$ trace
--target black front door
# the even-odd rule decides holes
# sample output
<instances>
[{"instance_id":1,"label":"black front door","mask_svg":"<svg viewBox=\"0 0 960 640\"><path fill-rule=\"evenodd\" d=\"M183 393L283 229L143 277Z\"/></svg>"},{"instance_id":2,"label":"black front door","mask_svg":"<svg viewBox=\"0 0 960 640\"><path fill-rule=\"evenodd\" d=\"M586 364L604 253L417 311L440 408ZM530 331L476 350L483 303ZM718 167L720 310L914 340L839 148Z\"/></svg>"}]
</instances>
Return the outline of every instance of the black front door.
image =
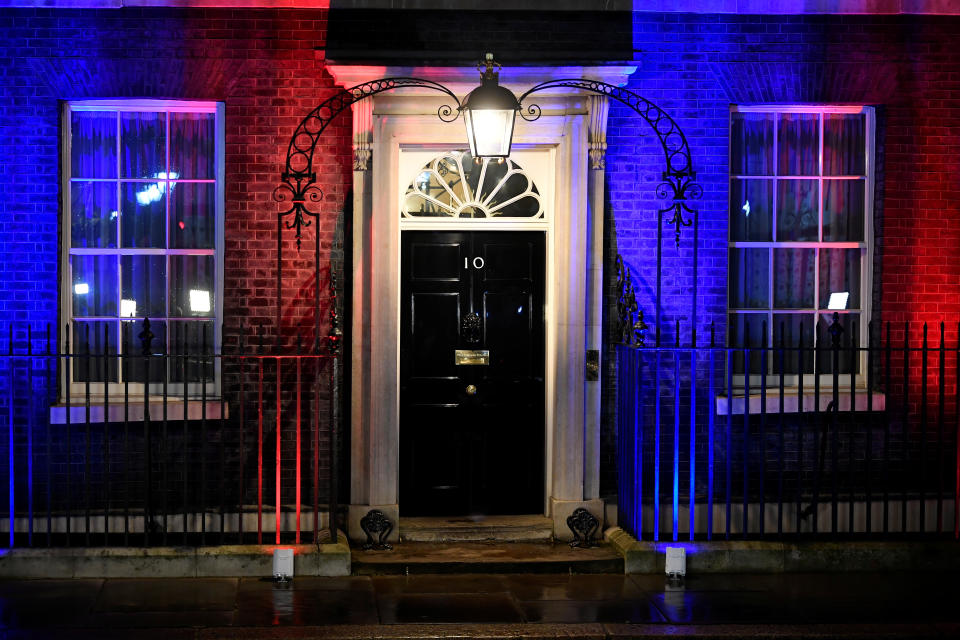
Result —
<instances>
[{"instance_id":1,"label":"black front door","mask_svg":"<svg viewBox=\"0 0 960 640\"><path fill-rule=\"evenodd\" d=\"M543 511L544 419L544 322L545 238L542 232L464 232L405 231L401 240L400 465L400 515L450 515L539 513Z\"/></svg>"}]
</instances>

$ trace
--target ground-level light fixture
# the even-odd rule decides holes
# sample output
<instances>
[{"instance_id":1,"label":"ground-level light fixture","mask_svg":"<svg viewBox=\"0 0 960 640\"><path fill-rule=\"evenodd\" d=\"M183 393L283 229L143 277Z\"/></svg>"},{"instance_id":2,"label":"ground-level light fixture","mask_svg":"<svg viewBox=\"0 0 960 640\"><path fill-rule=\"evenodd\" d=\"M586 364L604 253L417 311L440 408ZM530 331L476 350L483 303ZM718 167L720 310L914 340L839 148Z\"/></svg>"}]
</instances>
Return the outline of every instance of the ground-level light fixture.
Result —
<instances>
[{"instance_id":1,"label":"ground-level light fixture","mask_svg":"<svg viewBox=\"0 0 960 640\"><path fill-rule=\"evenodd\" d=\"M665 572L669 580L674 581L682 581L686 574L686 550L682 547L667 547L665 555Z\"/></svg>"},{"instance_id":2,"label":"ground-level light fixture","mask_svg":"<svg viewBox=\"0 0 960 640\"><path fill-rule=\"evenodd\" d=\"M288 582L294 577L294 550L291 548L276 548L273 553L272 576L275 582Z\"/></svg>"},{"instance_id":3,"label":"ground-level light fixture","mask_svg":"<svg viewBox=\"0 0 960 640\"><path fill-rule=\"evenodd\" d=\"M520 108L520 104L515 95L508 89L499 85L499 64L495 62L492 53L487 53L484 62L477 68L482 70L480 86L472 91L464 100L460 110L464 117L471 155L475 158L507 158L510 153L515 117Z\"/></svg>"}]
</instances>

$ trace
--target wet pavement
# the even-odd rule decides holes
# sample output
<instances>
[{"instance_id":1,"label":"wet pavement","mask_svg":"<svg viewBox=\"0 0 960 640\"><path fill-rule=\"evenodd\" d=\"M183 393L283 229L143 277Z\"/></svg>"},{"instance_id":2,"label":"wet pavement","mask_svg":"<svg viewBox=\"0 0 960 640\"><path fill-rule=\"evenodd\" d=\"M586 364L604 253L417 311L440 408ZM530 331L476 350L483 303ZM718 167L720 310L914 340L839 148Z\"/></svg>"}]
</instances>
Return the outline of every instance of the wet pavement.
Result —
<instances>
[{"instance_id":1,"label":"wet pavement","mask_svg":"<svg viewBox=\"0 0 960 640\"><path fill-rule=\"evenodd\" d=\"M25 638L119 637L208 638L307 638L564 637L603 638L671 636L712 637L960 637L960 589L950 573L848 573L844 574L707 575L691 576L681 585L672 585L662 576L584 575L452 575L362 576L335 578L301 577L288 584L238 578L19 580L0 581L0 637Z\"/></svg>"}]
</instances>

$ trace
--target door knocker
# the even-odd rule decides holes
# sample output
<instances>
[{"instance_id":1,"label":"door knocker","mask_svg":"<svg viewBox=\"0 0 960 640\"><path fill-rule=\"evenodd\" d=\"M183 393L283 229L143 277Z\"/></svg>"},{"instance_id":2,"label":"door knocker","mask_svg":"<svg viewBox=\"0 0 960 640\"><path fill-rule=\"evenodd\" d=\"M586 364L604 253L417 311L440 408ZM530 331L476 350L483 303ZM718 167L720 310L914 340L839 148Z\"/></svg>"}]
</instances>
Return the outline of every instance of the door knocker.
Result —
<instances>
[{"instance_id":1,"label":"door knocker","mask_svg":"<svg viewBox=\"0 0 960 640\"><path fill-rule=\"evenodd\" d=\"M470 312L463 317L461 325L461 338L468 343L476 343L480 342L480 338L481 320L479 315L475 312Z\"/></svg>"}]
</instances>

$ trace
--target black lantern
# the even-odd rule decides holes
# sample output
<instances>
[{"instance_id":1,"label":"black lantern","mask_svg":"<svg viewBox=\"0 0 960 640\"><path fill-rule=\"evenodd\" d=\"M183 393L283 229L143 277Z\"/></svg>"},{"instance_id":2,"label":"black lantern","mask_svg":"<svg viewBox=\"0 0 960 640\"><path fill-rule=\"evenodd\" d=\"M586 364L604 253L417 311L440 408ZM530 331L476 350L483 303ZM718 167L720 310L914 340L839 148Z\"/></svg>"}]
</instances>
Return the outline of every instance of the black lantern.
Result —
<instances>
[{"instance_id":1,"label":"black lantern","mask_svg":"<svg viewBox=\"0 0 960 640\"><path fill-rule=\"evenodd\" d=\"M520 108L518 100L510 90L498 84L499 73L493 70L500 67L493 59L493 54L487 53L485 59L485 69L481 76L481 86L472 91L466 98L460 110L464 116L471 155L476 158L504 158L509 156L511 146L515 117Z\"/></svg>"}]
</instances>

